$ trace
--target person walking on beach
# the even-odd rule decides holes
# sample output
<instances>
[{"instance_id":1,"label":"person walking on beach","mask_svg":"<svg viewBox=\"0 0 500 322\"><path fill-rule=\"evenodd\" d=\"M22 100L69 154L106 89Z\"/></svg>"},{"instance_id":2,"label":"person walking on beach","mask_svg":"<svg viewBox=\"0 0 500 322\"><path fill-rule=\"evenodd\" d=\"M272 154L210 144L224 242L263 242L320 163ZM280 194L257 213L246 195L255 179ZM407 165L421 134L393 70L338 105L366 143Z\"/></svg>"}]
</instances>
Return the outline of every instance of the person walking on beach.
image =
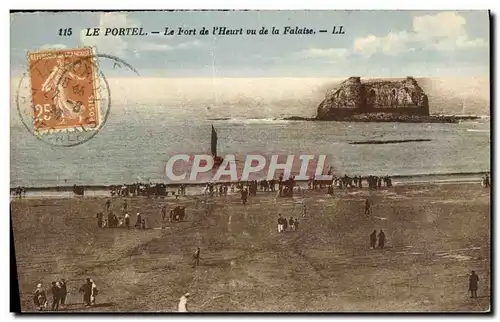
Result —
<instances>
[{"instance_id":1,"label":"person walking on beach","mask_svg":"<svg viewBox=\"0 0 500 322\"><path fill-rule=\"evenodd\" d=\"M108 199L106 202L106 211L109 211L111 205L111 201Z\"/></svg>"},{"instance_id":2,"label":"person walking on beach","mask_svg":"<svg viewBox=\"0 0 500 322\"><path fill-rule=\"evenodd\" d=\"M165 229L166 225L167 215L167 206L165 206L167 205L163 206L161 211L162 213L162 224L161 228L164 229ZM197 198L197 202L198 204L198 200Z\"/></svg>"},{"instance_id":3,"label":"person walking on beach","mask_svg":"<svg viewBox=\"0 0 500 322\"><path fill-rule=\"evenodd\" d=\"M303 216L301 217L306 217L307 213L307 207L305 203L303 206Z\"/></svg>"},{"instance_id":4,"label":"person walking on beach","mask_svg":"<svg viewBox=\"0 0 500 322\"><path fill-rule=\"evenodd\" d=\"M85 305L85 307L89 307L91 305L92 285L93 284L90 278L87 278L85 283L80 287L79 292L82 293L83 293L83 301Z\"/></svg>"},{"instance_id":5,"label":"person walking on beach","mask_svg":"<svg viewBox=\"0 0 500 322\"><path fill-rule=\"evenodd\" d=\"M469 278L469 291L471 295L470 297L473 298L477 298L477 293L479 277L478 276L475 272L476 271L471 271L471 274Z\"/></svg>"},{"instance_id":6,"label":"person walking on beach","mask_svg":"<svg viewBox=\"0 0 500 322\"><path fill-rule=\"evenodd\" d=\"M112 228L113 218L113 214L114 213L110 212L108 213L107 222L108 225L107 226L108 228Z\"/></svg>"},{"instance_id":7,"label":"person walking on beach","mask_svg":"<svg viewBox=\"0 0 500 322\"><path fill-rule=\"evenodd\" d=\"M286 227L285 228L286 218L281 217L281 214L280 216L281 230L282 233L285 231Z\"/></svg>"},{"instance_id":8,"label":"person walking on beach","mask_svg":"<svg viewBox=\"0 0 500 322\"><path fill-rule=\"evenodd\" d=\"M241 198L244 206L245 204L246 206L248 196L248 192L247 188L244 188L241 192Z\"/></svg>"},{"instance_id":9,"label":"person walking on beach","mask_svg":"<svg viewBox=\"0 0 500 322\"><path fill-rule=\"evenodd\" d=\"M490 187L490 179L488 174L486 174L483 178L483 186L487 188Z\"/></svg>"},{"instance_id":10,"label":"person walking on beach","mask_svg":"<svg viewBox=\"0 0 500 322\"><path fill-rule=\"evenodd\" d=\"M122 207L123 213L126 213L128 209L128 205L127 200L125 200Z\"/></svg>"},{"instance_id":11,"label":"person walking on beach","mask_svg":"<svg viewBox=\"0 0 500 322\"><path fill-rule=\"evenodd\" d=\"M198 246L193 255L193 266L192 266L193 268L199 266L200 253L201 251L199 247Z\"/></svg>"},{"instance_id":12,"label":"person walking on beach","mask_svg":"<svg viewBox=\"0 0 500 322\"><path fill-rule=\"evenodd\" d=\"M283 217L282 219L281 214L279 214L278 221L278 233L282 233L283 231Z\"/></svg>"},{"instance_id":13,"label":"person walking on beach","mask_svg":"<svg viewBox=\"0 0 500 322\"><path fill-rule=\"evenodd\" d=\"M142 220L141 215L140 213L137 213L137 217L136 221L135 228L139 228L140 229L142 224Z\"/></svg>"},{"instance_id":14,"label":"person walking on beach","mask_svg":"<svg viewBox=\"0 0 500 322\"><path fill-rule=\"evenodd\" d=\"M187 303L189 296L190 298L190 293L186 293L180 298L178 306L178 312L188 312Z\"/></svg>"},{"instance_id":15,"label":"person walking on beach","mask_svg":"<svg viewBox=\"0 0 500 322\"><path fill-rule=\"evenodd\" d=\"M378 244L380 249L383 249L385 244L385 232L384 234L383 230L380 230L379 234L378 235Z\"/></svg>"},{"instance_id":16,"label":"person walking on beach","mask_svg":"<svg viewBox=\"0 0 500 322\"><path fill-rule=\"evenodd\" d=\"M100 212L99 213L98 212L96 216L97 218L97 224L98 228L102 228L103 226L103 220L104 214Z\"/></svg>"},{"instance_id":17,"label":"person walking on beach","mask_svg":"<svg viewBox=\"0 0 500 322\"><path fill-rule=\"evenodd\" d=\"M53 311L57 311L59 308L60 301L61 297L61 289L59 283L54 281L53 283L52 281L52 289L51 287L52 294L52 307L51 307Z\"/></svg>"},{"instance_id":18,"label":"person walking on beach","mask_svg":"<svg viewBox=\"0 0 500 322\"><path fill-rule=\"evenodd\" d=\"M120 216L119 218L118 216L118 226L119 228L123 228L124 226L124 218Z\"/></svg>"},{"instance_id":19,"label":"person walking on beach","mask_svg":"<svg viewBox=\"0 0 500 322\"><path fill-rule=\"evenodd\" d=\"M37 283L36 289L33 295L33 301L38 310L41 311L47 306L47 299L45 290L43 288L41 283L39 283L38 285Z\"/></svg>"},{"instance_id":20,"label":"person walking on beach","mask_svg":"<svg viewBox=\"0 0 500 322\"><path fill-rule=\"evenodd\" d=\"M290 217L288 222L289 224L290 229L291 231L295 231L295 223L292 217Z\"/></svg>"},{"instance_id":21,"label":"person walking on beach","mask_svg":"<svg viewBox=\"0 0 500 322\"><path fill-rule=\"evenodd\" d=\"M61 308L64 308L65 303L68 292L67 291L67 286L66 281L64 278L59 282L61 290L60 296L60 300Z\"/></svg>"},{"instance_id":22,"label":"person walking on beach","mask_svg":"<svg viewBox=\"0 0 500 322\"><path fill-rule=\"evenodd\" d=\"M98 289L95 283L91 278L90 280L91 286L91 290L90 301L91 305L95 305L96 303L96 297L98 294Z\"/></svg>"},{"instance_id":23,"label":"person walking on beach","mask_svg":"<svg viewBox=\"0 0 500 322\"><path fill-rule=\"evenodd\" d=\"M370 247L371 249L375 249L377 240L377 232L375 229L370 235Z\"/></svg>"},{"instance_id":24,"label":"person walking on beach","mask_svg":"<svg viewBox=\"0 0 500 322\"><path fill-rule=\"evenodd\" d=\"M127 213L126 212L124 217L125 223L125 225L127 229L130 229L130 215Z\"/></svg>"},{"instance_id":25,"label":"person walking on beach","mask_svg":"<svg viewBox=\"0 0 500 322\"><path fill-rule=\"evenodd\" d=\"M299 224L298 219L294 219L294 229L295 231L299 229L298 228Z\"/></svg>"},{"instance_id":26,"label":"person walking on beach","mask_svg":"<svg viewBox=\"0 0 500 322\"><path fill-rule=\"evenodd\" d=\"M162 216L162 217L163 222L166 218L167 209L167 205L164 205L161 210ZM198 199L196 199L197 201L198 203Z\"/></svg>"},{"instance_id":27,"label":"person walking on beach","mask_svg":"<svg viewBox=\"0 0 500 322\"><path fill-rule=\"evenodd\" d=\"M371 212L371 207L370 203L368 199L365 199L365 209L364 213L365 215L369 215Z\"/></svg>"}]
</instances>

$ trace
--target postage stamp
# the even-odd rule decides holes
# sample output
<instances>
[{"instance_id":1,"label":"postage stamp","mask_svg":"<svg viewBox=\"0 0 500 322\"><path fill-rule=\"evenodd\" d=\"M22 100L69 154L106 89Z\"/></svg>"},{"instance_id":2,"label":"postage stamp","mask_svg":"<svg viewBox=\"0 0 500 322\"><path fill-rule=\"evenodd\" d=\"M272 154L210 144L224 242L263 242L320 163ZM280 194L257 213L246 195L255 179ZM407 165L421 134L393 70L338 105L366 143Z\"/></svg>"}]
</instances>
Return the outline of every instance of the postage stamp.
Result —
<instances>
[{"instance_id":1,"label":"postage stamp","mask_svg":"<svg viewBox=\"0 0 500 322\"><path fill-rule=\"evenodd\" d=\"M47 133L96 130L99 126L101 119L99 92L99 79L94 62L94 53L92 47L34 52L28 53L29 73L31 88L34 132L38 135Z\"/></svg>"}]
</instances>

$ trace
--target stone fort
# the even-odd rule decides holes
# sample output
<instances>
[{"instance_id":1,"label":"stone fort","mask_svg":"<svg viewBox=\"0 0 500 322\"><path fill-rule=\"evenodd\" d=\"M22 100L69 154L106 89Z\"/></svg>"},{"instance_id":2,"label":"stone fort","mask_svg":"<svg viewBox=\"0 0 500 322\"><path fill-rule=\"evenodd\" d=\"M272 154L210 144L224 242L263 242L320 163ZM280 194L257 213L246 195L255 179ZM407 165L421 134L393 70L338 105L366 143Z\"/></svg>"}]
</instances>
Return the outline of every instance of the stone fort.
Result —
<instances>
[{"instance_id":1,"label":"stone fort","mask_svg":"<svg viewBox=\"0 0 500 322\"><path fill-rule=\"evenodd\" d=\"M429 115L429 109L428 98L416 80L412 77L408 77L402 80L373 80L361 82L361 77L351 77L340 83L339 88L327 92L325 98L318 107L317 116L318 119L329 119L356 114L369 113L384 113L414 115Z\"/></svg>"}]
</instances>

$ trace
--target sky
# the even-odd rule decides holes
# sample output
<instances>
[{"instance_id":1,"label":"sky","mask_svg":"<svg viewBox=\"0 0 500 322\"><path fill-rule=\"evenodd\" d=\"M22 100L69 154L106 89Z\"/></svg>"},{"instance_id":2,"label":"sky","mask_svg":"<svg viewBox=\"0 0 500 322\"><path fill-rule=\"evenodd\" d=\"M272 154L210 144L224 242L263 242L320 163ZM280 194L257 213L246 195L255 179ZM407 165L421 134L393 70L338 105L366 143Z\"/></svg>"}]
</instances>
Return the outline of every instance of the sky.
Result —
<instances>
[{"instance_id":1,"label":"sky","mask_svg":"<svg viewBox=\"0 0 500 322\"><path fill-rule=\"evenodd\" d=\"M489 16L487 11L240 11L153 11L149 12L61 12L11 13L11 72L13 78L26 71L27 52L55 48L72 48L84 46L94 46L98 53L116 56L134 67L139 75L149 77L282 77L340 77L351 76L402 77L406 76L429 77L460 76L489 77ZM206 35L184 36L169 36L149 34L145 36L109 36L89 37L85 35L85 28L99 28L141 27L147 32L157 30L161 32L167 27L176 29L180 27L187 29L205 27L210 29L220 26L231 28L256 29L276 27L283 31L284 26L331 30L335 26L343 26L345 34L318 33L311 35L292 35L220 36ZM114 69L106 62L106 76L125 76L134 75L130 71ZM72 28L72 36L58 36L59 28Z\"/></svg>"}]
</instances>

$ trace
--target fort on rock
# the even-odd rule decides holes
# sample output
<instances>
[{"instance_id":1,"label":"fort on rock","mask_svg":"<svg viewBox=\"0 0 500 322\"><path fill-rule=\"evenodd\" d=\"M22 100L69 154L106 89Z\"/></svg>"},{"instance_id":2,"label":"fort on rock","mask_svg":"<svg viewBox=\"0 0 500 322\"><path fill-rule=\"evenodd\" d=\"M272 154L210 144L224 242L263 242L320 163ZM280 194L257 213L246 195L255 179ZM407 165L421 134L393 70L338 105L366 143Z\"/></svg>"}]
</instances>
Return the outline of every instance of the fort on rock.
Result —
<instances>
[{"instance_id":1,"label":"fort on rock","mask_svg":"<svg viewBox=\"0 0 500 322\"><path fill-rule=\"evenodd\" d=\"M379 80L361 81L361 77L351 77L341 83L339 88L328 91L325 98L318 107L316 119L323 120L331 120L348 117L352 115L359 114L382 113L400 115L410 115L429 116L429 110L428 97L418 83L413 77L407 77L406 79L397 81L391 80Z\"/></svg>"}]
</instances>

